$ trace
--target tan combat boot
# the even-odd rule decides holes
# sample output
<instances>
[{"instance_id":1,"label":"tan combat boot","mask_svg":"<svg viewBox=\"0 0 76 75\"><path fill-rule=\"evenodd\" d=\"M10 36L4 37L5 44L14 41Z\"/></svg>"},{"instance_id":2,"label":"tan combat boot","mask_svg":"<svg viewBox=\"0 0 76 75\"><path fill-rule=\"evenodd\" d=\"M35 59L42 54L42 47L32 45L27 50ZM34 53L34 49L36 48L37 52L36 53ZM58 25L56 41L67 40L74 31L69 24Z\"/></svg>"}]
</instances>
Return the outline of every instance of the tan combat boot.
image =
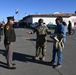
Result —
<instances>
[{"instance_id":1,"label":"tan combat boot","mask_svg":"<svg viewBox=\"0 0 76 75\"><path fill-rule=\"evenodd\" d=\"M42 56L42 61L46 60L45 59L45 56Z\"/></svg>"},{"instance_id":2,"label":"tan combat boot","mask_svg":"<svg viewBox=\"0 0 76 75\"><path fill-rule=\"evenodd\" d=\"M35 60L39 60L39 57L37 56L36 55Z\"/></svg>"}]
</instances>

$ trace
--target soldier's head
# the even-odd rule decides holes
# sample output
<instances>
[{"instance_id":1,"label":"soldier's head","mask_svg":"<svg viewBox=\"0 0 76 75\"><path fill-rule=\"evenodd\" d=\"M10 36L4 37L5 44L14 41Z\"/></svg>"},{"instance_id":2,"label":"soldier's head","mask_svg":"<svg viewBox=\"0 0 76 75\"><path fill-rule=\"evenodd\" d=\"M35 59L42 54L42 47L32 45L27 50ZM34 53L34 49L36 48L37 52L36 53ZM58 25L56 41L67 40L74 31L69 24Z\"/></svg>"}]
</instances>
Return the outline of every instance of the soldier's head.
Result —
<instances>
[{"instance_id":1,"label":"soldier's head","mask_svg":"<svg viewBox=\"0 0 76 75\"><path fill-rule=\"evenodd\" d=\"M8 18L7 16L7 21L11 23L12 24L14 24L14 19L15 21L14 16L9 16Z\"/></svg>"},{"instance_id":2,"label":"soldier's head","mask_svg":"<svg viewBox=\"0 0 76 75\"><path fill-rule=\"evenodd\" d=\"M38 21L39 25L44 25L43 19L39 19Z\"/></svg>"}]
</instances>

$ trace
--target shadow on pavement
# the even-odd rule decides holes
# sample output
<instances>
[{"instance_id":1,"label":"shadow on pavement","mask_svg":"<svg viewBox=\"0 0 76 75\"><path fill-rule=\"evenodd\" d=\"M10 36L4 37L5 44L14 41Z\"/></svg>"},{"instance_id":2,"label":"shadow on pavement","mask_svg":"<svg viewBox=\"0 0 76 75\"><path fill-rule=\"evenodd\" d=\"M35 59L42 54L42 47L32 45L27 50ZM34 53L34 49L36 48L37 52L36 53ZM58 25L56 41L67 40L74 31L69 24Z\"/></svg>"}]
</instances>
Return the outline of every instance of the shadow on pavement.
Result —
<instances>
[{"instance_id":1,"label":"shadow on pavement","mask_svg":"<svg viewBox=\"0 0 76 75\"><path fill-rule=\"evenodd\" d=\"M0 67L7 68L7 63L1 62L0 60Z\"/></svg>"},{"instance_id":2,"label":"shadow on pavement","mask_svg":"<svg viewBox=\"0 0 76 75\"><path fill-rule=\"evenodd\" d=\"M38 60L33 59L36 57L31 55L25 54L14 52L13 55L13 60L14 60L27 63L28 62L30 62L40 64L50 66L52 66L49 62ZM7 67L7 63L1 62L0 60L0 67L8 68ZM0 54L1 54L6 57L6 50L0 50Z\"/></svg>"},{"instance_id":3,"label":"shadow on pavement","mask_svg":"<svg viewBox=\"0 0 76 75\"><path fill-rule=\"evenodd\" d=\"M36 41L36 39L28 39L26 40L32 41ZM47 42L53 42L53 40L47 40Z\"/></svg>"},{"instance_id":4,"label":"shadow on pavement","mask_svg":"<svg viewBox=\"0 0 76 75\"><path fill-rule=\"evenodd\" d=\"M14 60L15 60L27 63L28 62L30 62L40 64L49 66L53 66L48 62L39 60L35 60L35 56L25 54L19 53L14 52ZM40 59L41 59L41 58L40 57Z\"/></svg>"},{"instance_id":5,"label":"shadow on pavement","mask_svg":"<svg viewBox=\"0 0 76 75\"><path fill-rule=\"evenodd\" d=\"M3 54L1 55L6 56L7 52L5 49L0 49L0 54Z\"/></svg>"},{"instance_id":6,"label":"shadow on pavement","mask_svg":"<svg viewBox=\"0 0 76 75\"><path fill-rule=\"evenodd\" d=\"M7 63L5 63L1 61L0 62L0 67L7 68ZM1 54L6 57L6 50L0 49L0 54Z\"/></svg>"},{"instance_id":7,"label":"shadow on pavement","mask_svg":"<svg viewBox=\"0 0 76 75\"><path fill-rule=\"evenodd\" d=\"M31 41L36 41L36 39L25 39Z\"/></svg>"}]
</instances>

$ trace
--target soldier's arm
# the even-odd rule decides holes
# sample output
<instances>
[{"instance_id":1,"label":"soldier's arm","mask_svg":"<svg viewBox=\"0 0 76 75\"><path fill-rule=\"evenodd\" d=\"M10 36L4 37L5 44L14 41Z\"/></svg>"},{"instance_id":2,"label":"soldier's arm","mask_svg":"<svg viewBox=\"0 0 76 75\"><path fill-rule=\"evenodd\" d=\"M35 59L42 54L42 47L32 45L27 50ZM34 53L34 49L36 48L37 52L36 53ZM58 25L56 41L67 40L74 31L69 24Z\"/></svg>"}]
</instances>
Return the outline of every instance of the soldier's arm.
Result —
<instances>
[{"instance_id":1,"label":"soldier's arm","mask_svg":"<svg viewBox=\"0 0 76 75\"><path fill-rule=\"evenodd\" d=\"M33 30L28 32L28 34L34 34L36 31L36 29Z\"/></svg>"}]
</instances>

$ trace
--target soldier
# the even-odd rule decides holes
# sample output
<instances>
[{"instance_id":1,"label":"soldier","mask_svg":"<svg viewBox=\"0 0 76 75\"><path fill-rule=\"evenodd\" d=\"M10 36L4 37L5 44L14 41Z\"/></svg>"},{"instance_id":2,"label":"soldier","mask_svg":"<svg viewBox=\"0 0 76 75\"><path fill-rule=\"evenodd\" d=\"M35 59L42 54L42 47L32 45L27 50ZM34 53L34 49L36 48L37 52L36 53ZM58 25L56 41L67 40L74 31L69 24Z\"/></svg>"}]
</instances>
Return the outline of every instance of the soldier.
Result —
<instances>
[{"instance_id":1,"label":"soldier","mask_svg":"<svg viewBox=\"0 0 76 75\"><path fill-rule=\"evenodd\" d=\"M36 54L35 59L38 60L39 60L40 51L42 50L42 60L44 61L45 60L46 50L47 36L46 38L47 32L51 32L50 31L44 24L43 19L40 19L38 20L39 26L32 31L31 31L27 33L32 34L36 32L37 36L36 41Z\"/></svg>"},{"instance_id":2,"label":"soldier","mask_svg":"<svg viewBox=\"0 0 76 75\"><path fill-rule=\"evenodd\" d=\"M4 45L7 51L7 65L8 69L15 69L17 68L13 66L16 64L12 62L13 50L12 52L13 48L13 42L17 41L16 40L16 37L15 32L13 27L14 21L14 17L12 16L11 16L7 17L7 19L8 21L4 27Z\"/></svg>"}]
</instances>

